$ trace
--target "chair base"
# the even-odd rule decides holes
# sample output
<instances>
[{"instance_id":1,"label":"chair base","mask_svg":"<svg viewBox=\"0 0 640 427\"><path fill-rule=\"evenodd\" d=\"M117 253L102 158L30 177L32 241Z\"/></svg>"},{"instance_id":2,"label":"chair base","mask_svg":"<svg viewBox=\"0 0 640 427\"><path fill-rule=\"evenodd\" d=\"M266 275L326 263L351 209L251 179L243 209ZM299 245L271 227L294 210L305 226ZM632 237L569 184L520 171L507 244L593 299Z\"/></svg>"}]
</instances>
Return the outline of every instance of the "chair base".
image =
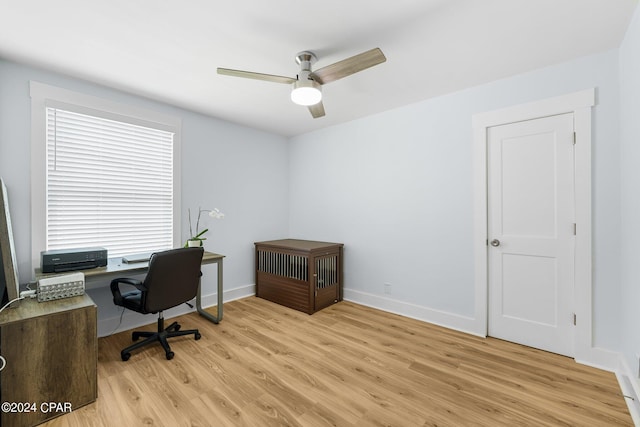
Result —
<instances>
[{"instance_id":1,"label":"chair base","mask_svg":"<svg viewBox=\"0 0 640 427\"><path fill-rule=\"evenodd\" d=\"M173 359L174 355L168 343L167 339L172 337L189 335L193 334L196 340L200 340L201 336L198 329L184 330L180 330L181 326L176 322L171 323L167 328L164 328L164 319L161 312L159 315L157 332L139 331L132 332L132 340L136 341L141 337L145 338L144 340L131 345L121 351L121 359L125 361L129 360L132 351L145 346L156 342L160 343L165 351L167 361Z\"/></svg>"}]
</instances>

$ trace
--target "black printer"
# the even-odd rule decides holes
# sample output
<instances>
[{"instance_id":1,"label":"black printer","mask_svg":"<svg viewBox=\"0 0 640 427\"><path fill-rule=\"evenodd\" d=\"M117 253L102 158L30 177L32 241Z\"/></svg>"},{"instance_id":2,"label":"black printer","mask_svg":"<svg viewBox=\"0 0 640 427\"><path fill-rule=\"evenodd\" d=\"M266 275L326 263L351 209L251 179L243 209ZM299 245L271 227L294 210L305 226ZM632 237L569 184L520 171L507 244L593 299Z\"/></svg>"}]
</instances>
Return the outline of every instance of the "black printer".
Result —
<instances>
[{"instance_id":1,"label":"black printer","mask_svg":"<svg viewBox=\"0 0 640 427\"><path fill-rule=\"evenodd\" d=\"M90 248L83 248L41 251L41 269L42 273L55 273L94 268L99 267L103 267L107 265L107 249L99 247L94 247Z\"/></svg>"}]
</instances>

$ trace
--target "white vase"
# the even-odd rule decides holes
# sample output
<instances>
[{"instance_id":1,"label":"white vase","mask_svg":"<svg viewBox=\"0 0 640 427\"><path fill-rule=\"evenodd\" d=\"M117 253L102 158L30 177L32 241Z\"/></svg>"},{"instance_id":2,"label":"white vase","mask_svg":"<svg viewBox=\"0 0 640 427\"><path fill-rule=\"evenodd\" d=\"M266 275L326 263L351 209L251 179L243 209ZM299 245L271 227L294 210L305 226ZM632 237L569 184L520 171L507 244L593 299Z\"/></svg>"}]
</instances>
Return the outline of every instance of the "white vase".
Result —
<instances>
[{"instance_id":1,"label":"white vase","mask_svg":"<svg viewBox=\"0 0 640 427\"><path fill-rule=\"evenodd\" d=\"M202 240L188 240L188 247L198 247L202 246Z\"/></svg>"}]
</instances>

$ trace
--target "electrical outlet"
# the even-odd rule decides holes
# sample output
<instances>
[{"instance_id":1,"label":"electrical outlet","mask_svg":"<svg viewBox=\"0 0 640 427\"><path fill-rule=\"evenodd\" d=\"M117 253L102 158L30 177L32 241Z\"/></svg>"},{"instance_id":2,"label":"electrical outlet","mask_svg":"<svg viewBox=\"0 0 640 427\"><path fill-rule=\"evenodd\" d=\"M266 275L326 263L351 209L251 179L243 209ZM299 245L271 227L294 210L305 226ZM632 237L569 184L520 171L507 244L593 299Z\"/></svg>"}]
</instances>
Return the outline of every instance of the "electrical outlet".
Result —
<instances>
[{"instance_id":1,"label":"electrical outlet","mask_svg":"<svg viewBox=\"0 0 640 427\"><path fill-rule=\"evenodd\" d=\"M384 283L384 293L386 294L390 294L391 292L391 284L389 283Z\"/></svg>"}]
</instances>

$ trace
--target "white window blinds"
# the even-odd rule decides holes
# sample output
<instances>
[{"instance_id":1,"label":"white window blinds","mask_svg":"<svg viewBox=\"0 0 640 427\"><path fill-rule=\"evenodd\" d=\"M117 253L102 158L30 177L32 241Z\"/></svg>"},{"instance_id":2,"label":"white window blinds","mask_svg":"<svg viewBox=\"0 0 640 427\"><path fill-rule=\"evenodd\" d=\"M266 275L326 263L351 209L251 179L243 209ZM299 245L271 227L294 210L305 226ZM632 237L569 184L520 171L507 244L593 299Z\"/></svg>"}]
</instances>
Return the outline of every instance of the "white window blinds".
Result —
<instances>
[{"instance_id":1,"label":"white window blinds","mask_svg":"<svg viewBox=\"0 0 640 427\"><path fill-rule=\"evenodd\" d=\"M161 130L55 108L47 108L47 160L46 247L50 250L99 246L107 248L109 257L173 248L173 133Z\"/></svg>"}]
</instances>

